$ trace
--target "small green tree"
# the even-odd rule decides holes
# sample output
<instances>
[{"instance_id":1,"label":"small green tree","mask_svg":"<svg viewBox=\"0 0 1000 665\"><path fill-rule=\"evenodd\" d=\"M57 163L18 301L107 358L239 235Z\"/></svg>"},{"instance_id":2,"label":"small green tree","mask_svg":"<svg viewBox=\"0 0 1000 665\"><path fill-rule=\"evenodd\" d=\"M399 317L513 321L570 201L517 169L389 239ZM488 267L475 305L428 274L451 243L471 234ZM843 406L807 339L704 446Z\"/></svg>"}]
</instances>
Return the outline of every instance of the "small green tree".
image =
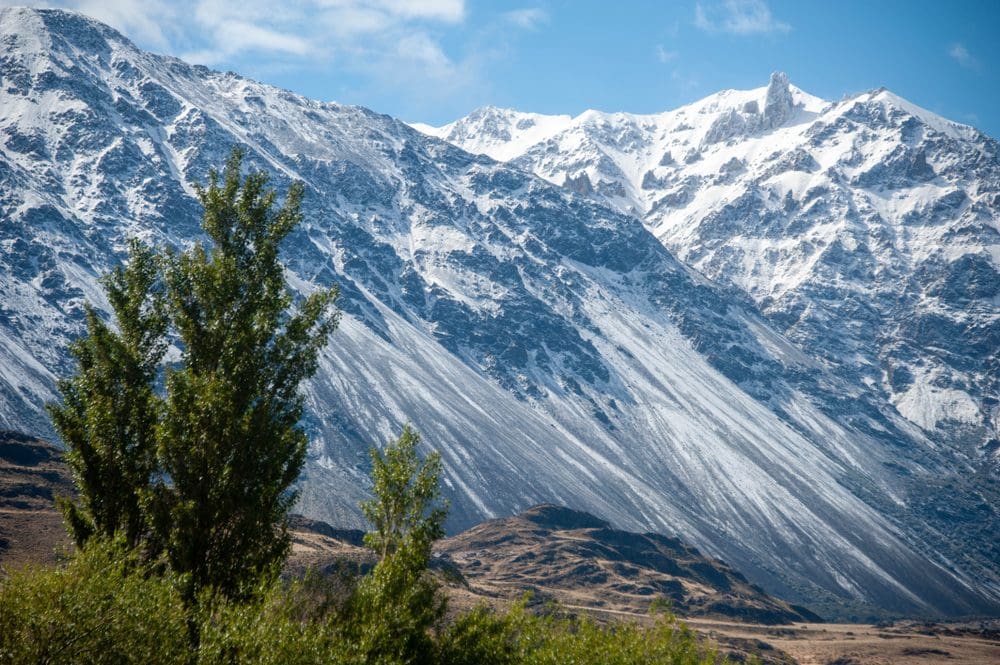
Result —
<instances>
[{"instance_id":1,"label":"small green tree","mask_svg":"<svg viewBox=\"0 0 1000 665\"><path fill-rule=\"evenodd\" d=\"M235 149L221 178L211 171L208 187L196 190L204 209L203 228L210 242L170 257L166 268L167 308L182 350L181 362L167 371L164 413L157 432L161 477L154 488L154 526L173 570L188 576L187 599L192 603L200 589L209 587L233 597L281 565L290 543L285 519L297 496L291 489L303 465L307 439L299 424L304 407L299 385L316 371L319 353L338 320L335 289L315 291L294 308L279 258L279 246L300 221L301 184L293 184L282 207L275 209L276 191L267 188L267 175L258 171L241 177L242 151Z\"/></svg>"},{"instance_id":2,"label":"small green tree","mask_svg":"<svg viewBox=\"0 0 1000 665\"><path fill-rule=\"evenodd\" d=\"M76 375L59 383L63 403L48 405L54 427L68 449L67 460L80 495L76 501L63 497L58 500L75 543L80 547L93 535L109 538L121 533L130 547L136 547L148 536L148 524L141 504L155 468L155 429L161 404L153 388L158 365L166 349L164 335L167 324L157 258L150 249L133 240L127 265L114 270L102 280L117 330L111 328L88 303L85 310L87 334L70 347L80 367Z\"/></svg>"},{"instance_id":3,"label":"small green tree","mask_svg":"<svg viewBox=\"0 0 1000 665\"><path fill-rule=\"evenodd\" d=\"M374 527L365 537L365 544L379 553L380 559L372 571L361 581L349 607L348 638L356 654L365 662L396 663L431 663L435 652L434 642L428 631L442 620L446 607L446 601L428 570L433 542L443 536L443 523L448 510L440 499L441 458L434 452L422 461L417 454L419 435L406 425L398 441L388 445L383 453L372 449L374 499L362 503L362 511Z\"/></svg>"},{"instance_id":4,"label":"small green tree","mask_svg":"<svg viewBox=\"0 0 1000 665\"><path fill-rule=\"evenodd\" d=\"M423 558L425 565L429 558L433 542L443 536L443 523L447 513L446 507L439 502L441 463L440 455L435 451L422 461L417 452L421 436L406 424L399 439L387 446L384 453L375 448L370 450L374 499L362 502L361 509L373 528L365 537L366 545L377 552L383 561L402 550L409 550Z\"/></svg>"}]
</instances>

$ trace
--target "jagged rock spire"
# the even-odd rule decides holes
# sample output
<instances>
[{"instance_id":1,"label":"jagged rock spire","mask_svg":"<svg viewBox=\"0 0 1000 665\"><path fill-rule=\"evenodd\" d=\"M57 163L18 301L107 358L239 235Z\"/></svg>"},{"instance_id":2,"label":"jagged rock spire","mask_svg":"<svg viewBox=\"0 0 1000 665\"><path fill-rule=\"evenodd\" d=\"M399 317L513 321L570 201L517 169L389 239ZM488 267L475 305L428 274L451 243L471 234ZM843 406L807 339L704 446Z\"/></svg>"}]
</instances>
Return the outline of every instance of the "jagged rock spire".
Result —
<instances>
[{"instance_id":1,"label":"jagged rock spire","mask_svg":"<svg viewBox=\"0 0 1000 665\"><path fill-rule=\"evenodd\" d=\"M764 127L772 129L782 125L790 118L793 107L793 102L790 90L788 76L783 72L775 72L771 75L766 95L763 116Z\"/></svg>"}]
</instances>

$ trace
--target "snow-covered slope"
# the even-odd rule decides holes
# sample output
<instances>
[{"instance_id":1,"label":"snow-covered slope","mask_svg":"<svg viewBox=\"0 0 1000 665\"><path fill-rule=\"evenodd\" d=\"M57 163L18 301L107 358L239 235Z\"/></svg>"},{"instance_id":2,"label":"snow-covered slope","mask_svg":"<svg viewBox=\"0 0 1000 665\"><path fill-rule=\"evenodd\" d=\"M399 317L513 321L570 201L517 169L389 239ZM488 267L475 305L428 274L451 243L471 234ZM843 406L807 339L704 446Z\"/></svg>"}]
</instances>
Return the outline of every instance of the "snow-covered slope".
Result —
<instances>
[{"instance_id":1,"label":"snow-covered slope","mask_svg":"<svg viewBox=\"0 0 1000 665\"><path fill-rule=\"evenodd\" d=\"M471 151L485 153L638 216L679 258L720 282L730 282L749 295L790 338L855 385L865 385L938 440L964 446L995 460L1000 444L1000 151L996 142L969 127L947 121L882 89L829 103L791 87L783 74L775 74L765 89L723 92L671 112L648 116L587 112L575 118L539 116L495 109L482 110L442 128L420 128ZM521 132L514 129L529 121L539 131Z\"/></svg>"},{"instance_id":2,"label":"snow-covered slope","mask_svg":"<svg viewBox=\"0 0 1000 665\"><path fill-rule=\"evenodd\" d=\"M199 211L190 189L238 143L248 146L250 163L271 173L279 190L296 178L306 183L305 221L286 254L290 281L301 291L338 282L346 315L307 391L312 442L301 509L337 524L358 524L357 500L366 492L367 446L388 440L409 420L444 457L452 528L548 501L586 509L623 527L675 533L727 561L770 590L824 611L866 610L955 614L1000 612L993 507L969 477L969 466L851 384L835 377L782 336L739 294L720 289L676 260L637 219L515 169L419 133L403 123L365 109L313 101L241 78L142 52L106 26L67 12L8 9L0 18L0 423L43 435L50 434L42 410L57 377L70 371L65 344L80 331L83 300L105 306L96 279L119 260L127 236L183 246L199 236ZM942 502L958 516L940 517Z\"/></svg>"}]
</instances>

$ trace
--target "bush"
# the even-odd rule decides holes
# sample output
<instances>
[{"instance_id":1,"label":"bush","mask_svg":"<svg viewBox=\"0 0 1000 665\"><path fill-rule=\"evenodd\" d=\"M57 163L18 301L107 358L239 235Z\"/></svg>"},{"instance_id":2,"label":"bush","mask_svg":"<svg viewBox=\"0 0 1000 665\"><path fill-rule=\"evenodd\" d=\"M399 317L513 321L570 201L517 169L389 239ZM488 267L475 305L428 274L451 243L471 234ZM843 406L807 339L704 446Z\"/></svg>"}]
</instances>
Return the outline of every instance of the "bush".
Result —
<instances>
[{"instance_id":1,"label":"bush","mask_svg":"<svg viewBox=\"0 0 1000 665\"><path fill-rule=\"evenodd\" d=\"M288 585L273 584L268 588L263 588L249 600L240 603L218 597L204 597L199 604L200 624L200 640L197 663L207 665L241 664L278 665L302 665L344 663L344 658L339 655L332 625L316 616L302 614L303 589L300 582Z\"/></svg>"},{"instance_id":2,"label":"bush","mask_svg":"<svg viewBox=\"0 0 1000 665\"><path fill-rule=\"evenodd\" d=\"M579 665L637 665L644 664L705 665L721 662L715 650L702 643L694 633L668 614L657 615L652 626L643 626L635 622L620 622L609 625L599 625L589 618L562 617L555 614L540 616L529 614L522 604L500 614L486 608L480 608L458 617L439 638L439 662L445 665L554 665L568 663Z\"/></svg>"},{"instance_id":3,"label":"bush","mask_svg":"<svg viewBox=\"0 0 1000 665\"><path fill-rule=\"evenodd\" d=\"M718 662L715 652L668 614L655 617L651 626L623 622L604 626L589 619L562 616L558 612L539 617L528 612L522 603L504 612L481 608L462 614L436 630L402 629L395 617L357 611L356 600L345 600L339 591L325 589L322 579L262 586L246 601L203 595L193 616L201 639L196 652L189 643L188 614L182 599L180 579L155 575L122 547L93 540L62 568L29 567L0 580L0 663L200 663L205 665L286 664L439 663L443 665L651 664L700 665Z\"/></svg>"},{"instance_id":4,"label":"bush","mask_svg":"<svg viewBox=\"0 0 1000 665\"><path fill-rule=\"evenodd\" d=\"M526 623L521 607L500 615L485 607L481 607L461 615L442 633L439 642L439 659L442 665L514 665L523 661L526 642L522 624Z\"/></svg>"},{"instance_id":5,"label":"bush","mask_svg":"<svg viewBox=\"0 0 1000 665\"><path fill-rule=\"evenodd\" d=\"M77 663L81 664L183 662L188 652L186 615L181 598L170 579L147 574L135 557L118 545L94 541L72 558L67 566L60 568L25 567L0 582L0 663Z\"/></svg>"},{"instance_id":6,"label":"bush","mask_svg":"<svg viewBox=\"0 0 1000 665\"><path fill-rule=\"evenodd\" d=\"M261 586L249 601L237 602L204 594L193 616L182 601L182 583L177 577L157 575L121 546L93 539L61 568L26 567L0 580L0 663L119 664L131 663L280 664L340 663L330 624L313 614L303 615L303 584ZM196 653L191 648L188 619L195 620L201 640Z\"/></svg>"}]
</instances>

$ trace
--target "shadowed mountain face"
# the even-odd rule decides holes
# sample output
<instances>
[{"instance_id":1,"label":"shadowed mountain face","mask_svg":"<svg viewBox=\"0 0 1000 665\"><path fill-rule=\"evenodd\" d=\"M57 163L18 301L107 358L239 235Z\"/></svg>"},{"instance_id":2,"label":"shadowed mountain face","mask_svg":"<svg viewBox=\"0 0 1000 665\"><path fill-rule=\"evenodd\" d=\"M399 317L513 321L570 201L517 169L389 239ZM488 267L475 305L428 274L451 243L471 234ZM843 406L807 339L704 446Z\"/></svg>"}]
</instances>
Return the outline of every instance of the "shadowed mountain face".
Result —
<instances>
[{"instance_id":1,"label":"shadowed mountain face","mask_svg":"<svg viewBox=\"0 0 1000 665\"><path fill-rule=\"evenodd\" d=\"M82 330L83 301L108 309L96 279L119 261L128 236L181 247L200 239L199 210L191 191L237 142L247 146L250 165L267 171L280 191L296 178L306 183L305 220L284 253L290 282L299 294L338 282L345 316L306 391L311 445L299 509L309 516L347 527L360 525L357 502L367 494L368 446L388 440L409 420L443 456L453 531L545 501L580 507L621 528L674 534L731 564L773 594L830 608L873 607L908 613L957 614L994 612L1000 602L995 538L996 504L974 477L968 460L935 445L913 424L791 343L736 291L722 289L677 261L638 219L519 170L469 153L366 109L317 102L241 78L142 52L108 27L68 12L9 9L0 12L0 401L0 423L39 435L52 433L41 408L54 397L55 378L72 370L65 347Z\"/></svg>"}]
</instances>

